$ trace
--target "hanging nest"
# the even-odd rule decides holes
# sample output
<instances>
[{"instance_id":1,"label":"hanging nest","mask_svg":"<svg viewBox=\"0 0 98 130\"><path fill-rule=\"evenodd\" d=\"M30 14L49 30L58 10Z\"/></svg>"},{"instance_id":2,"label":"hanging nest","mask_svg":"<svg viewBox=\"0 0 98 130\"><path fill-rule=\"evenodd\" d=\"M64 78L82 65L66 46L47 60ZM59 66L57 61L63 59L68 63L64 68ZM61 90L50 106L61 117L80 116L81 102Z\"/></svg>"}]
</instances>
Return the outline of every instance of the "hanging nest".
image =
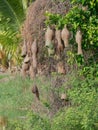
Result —
<instances>
[{"instance_id":1,"label":"hanging nest","mask_svg":"<svg viewBox=\"0 0 98 130\"><path fill-rule=\"evenodd\" d=\"M24 63L29 63L30 59L30 58L27 54L24 60Z\"/></svg>"},{"instance_id":2,"label":"hanging nest","mask_svg":"<svg viewBox=\"0 0 98 130\"><path fill-rule=\"evenodd\" d=\"M21 56L24 57L26 56L27 52L27 46L25 42L24 43L22 48L22 52Z\"/></svg>"},{"instance_id":3,"label":"hanging nest","mask_svg":"<svg viewBox=\"0 0 98 130\"><path fill-rule=\"evenodd\" d=\"M45 46L48 47L49 47L53 44L52 41L54 37L54 30L53 30L49 27L48 27L45 33L45 43L46 41Z\"/></svg>"},{"instance_id":4,"label":"hanging nest","mask_svg":"<svg viewBox=\"0 0 98 130\"><path fill-rule=\"evenodd\" d=\"M35 78L37 71L37 69L35 68L33 68L32 64L29 69L30 78L33 79Z\"/></svg>"},{"instance_id":5,"label":"hanging nest","mask_svg":"<svg viewBox=\"0 0 98 130\"><path fill-rule=\"evenodd\" d=\"M34 54L37 55L38 51L37 42L35 38L34 41L31 46L31 51L34 56Z\"/></svg>"},{"instance_id":6,"label":"hanging nest","mask_svg":"<svg viewBox=\"0 0 98 130\"><path fill-rule=\"evenodd\" d=\"M61 100L66 100L67 99L67 95L64 93L62 93L61 96Z\"/></svg>"},{"instance_id":7,"label":"hanging nest","mask_svg":"<svg viewBox=\"0 0 98 130\"><path fill-rule=\"evenodd\" d=\"M57 68L57 72L60 74L66 74L66 72L65 68L64 63L60 61L59 63L58 61Z\"/></svg>"},{"instance_id":8,"label":"hanging nest","mask_svg":"<svg viewBox=\"0 0 98 130\"><path fill-rule=\"evenodd\" d=\"M77 30L76 35L75 39L76 37L76 42L78 45L78 55L82 55L83 54L82 47L82 34L81 30Z\"/></svg>"},{"instance_id":9,"label":"hanging nest","mask_svg":"<svg viewBox=\"0 0 98 130\"><path fill-rule=\"evenodd\" d=\"M55 36L57 43L57 54L59 54L63 51L64 47L62 43L61 36L61 30L56 30L55 35Z\"/></svg>"},{"instance_id":10,"label":"hanging nest","mask_svg":"<svg viewBox=\"0 0 98 130\"><path fill-rule=\"evenodd\" d=\"M67 27L65 26L62 31L61 34L62 39L64 42L65 47L68 47L69 45L70 32L69 31Z\"/></svg>"},{"instance_id":11,"label":"hanging nest","mask_svg":"<svg viewBox=\"0 0 98 130\"><path fill-rule=\"evenodd\" d=\"M29 69L29 63L23 63L22 68L25 72L26 71Z\"/></svg>"}]
</instances>

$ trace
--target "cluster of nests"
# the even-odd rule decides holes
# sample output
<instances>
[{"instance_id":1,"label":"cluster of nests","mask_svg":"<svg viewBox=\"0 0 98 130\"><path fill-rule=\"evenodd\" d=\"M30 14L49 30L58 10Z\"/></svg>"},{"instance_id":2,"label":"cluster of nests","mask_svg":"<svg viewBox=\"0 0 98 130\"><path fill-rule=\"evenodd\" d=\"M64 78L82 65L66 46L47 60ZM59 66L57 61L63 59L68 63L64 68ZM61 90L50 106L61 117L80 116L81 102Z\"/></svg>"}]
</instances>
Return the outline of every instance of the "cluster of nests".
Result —
<instances>
[{"instance_id":1,"label":"cluster of nests","mask_svg":"<svg viewBox=\"0 0 98 130\"><path fill-rule=\"evenodd\" d=\"M28 9L28 11L25 22L24 23L22 31L23 42L22 51L22 57L24 57L24 62L23 60L22 68L21 72L23 76L29 75L31 79L35 79L34 78L38 72L39 75L40 73L45 74L46 72L50 73L51 72L56 71L61 74L66 74L65 65L63 61L66 56L65 54L65 57L61 59L62 51L64 55L64 48L68 48L69 44L70 33L66 25L63 30L56 30L53 26L51 27L46 28L45 25L45 12L47 11L53 13L65 15L69 10L71 6L70 5L70 0L66 0L65 2L60 2L60 0L36 0L36 1L32 3ZM32 89L32 93L36 95L37 99L40 100L40 93L38 88L35 84ZM70 101L67 101L68 96L64 93L61 94L61 99L64 104L64 105ZM55 105L54 106L54 110L56 113L56 109L57 105L58 107L60 106L58 102L57 97L53 95L52 101L54 99L54 100L53 104L57 104ZM78 31L77 34L77 42L80 42L81 45L81 42L82 36L80 31ZM55 58L47 58L46 54L45 53L47 49L47 51L49 56L54 55L58 56ZM55 86L58 87L56 86L61 86L60 84L56 85L58 84L56 83L61 83L57 78ZM53 87L54 85L54 79L53 81ZM56 99L57 101L56 103L55 101Z\"/></svg>"},{"instance_id":2,"label":"cluster of nests","mask_svg":"<svg viewBox=\"0 0 98 130\"><path fill-rule=\"evenodd\" d=\"M64 1L66 2L61 2L58 0L36 0L36 1L32 3L28 9L26 19L23 26L22 31L23 42L22 51L22 57L24 57L24 60L22 66L22 75L25 76L28 74L29 74L31 78L34 78L38 70L41 71L42 71L42 69L48 66L49 60L44 54L44 48L46 42L46 46L50 43L46 40L49 40L49 34L45 34L45 32L49 32L49 27L46 31L45 22L45 12L48 11L52 13L56 13L64 15L69 11L70 7L70 1L68 0ZM64 66L63 63L59 62L60 66ZM62 73L65 73L64 67L62 67L63 71ZM48 52L51 53L51 50L48 49ZM61 48L59 51L61 51L62 47ZM60 32L56 32L58 33ZM58 35L60 34L56 34ZM44 67L42 66L46 66ZM51 28L50 29L51 31Z\"/></svg>"}]
</instances>

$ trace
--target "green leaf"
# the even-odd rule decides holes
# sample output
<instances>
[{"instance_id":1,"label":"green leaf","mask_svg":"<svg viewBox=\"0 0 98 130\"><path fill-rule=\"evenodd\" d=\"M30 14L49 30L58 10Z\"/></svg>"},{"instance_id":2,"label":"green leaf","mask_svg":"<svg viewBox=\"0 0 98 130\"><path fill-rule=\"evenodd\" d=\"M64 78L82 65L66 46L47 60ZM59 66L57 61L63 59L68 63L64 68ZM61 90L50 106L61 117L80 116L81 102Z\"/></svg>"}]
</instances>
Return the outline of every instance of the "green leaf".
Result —
<instances>
[{"instance_id":1,"label":"green leaf","mask_svg":"<svg viewBox=\"0 0 98 130\"><path fill-rule=\"evenodd\" d=\"M8 27L9 27L15 30L16 31L17 29L18 31L20 27L22 22L23 22L23 21L25 17L25 15L26 11L25 13L27 6L27 2L25 2L29 0L0 0L0 22L2 22L2 19L6 18L4 19L9 19L9 22L6 22L6 20L3 20L3 26L8 25Z\"/></svg>"}]
</instances>

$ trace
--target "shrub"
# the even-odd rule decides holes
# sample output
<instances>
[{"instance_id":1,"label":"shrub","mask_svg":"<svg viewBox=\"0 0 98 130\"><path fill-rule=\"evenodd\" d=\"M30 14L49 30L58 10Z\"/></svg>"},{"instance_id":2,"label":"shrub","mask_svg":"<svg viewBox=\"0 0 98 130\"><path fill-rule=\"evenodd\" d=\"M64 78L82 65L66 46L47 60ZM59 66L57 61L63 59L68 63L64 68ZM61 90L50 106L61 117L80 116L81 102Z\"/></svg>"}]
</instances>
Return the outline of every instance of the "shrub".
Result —
<instances>
[{"instance_id":1,"label":"shrub","mask_svg":"<svg viewBox=\"0 0 98 130\"><path fill-rule=\"evenodd\" d=\"M47 118L41 117L37 114L36 114L31 111L32 112L28 112L27 117L26 126L25 124L26 130L51 130L50 123L48 119Z\"/></svg>"},{"instance_id":2,"label":"shrub","mask_svg":"<svg viewBox=\"0 0 98 130\"><path fill-rule=\"evenodd\" d=\"M81 72L77 73L77 76L73 79L75 80L70 80L70 84L72 87L72 88L68 90L68 94L69 98L71 101L71 107L67 109L65 107L64 110L59 112L55 117L53 120L52 126L52 130L97 130L98 128L98 93L98 67L97 65L94 67L90 67L84 68Z\"/></svg>"}]
</instances>

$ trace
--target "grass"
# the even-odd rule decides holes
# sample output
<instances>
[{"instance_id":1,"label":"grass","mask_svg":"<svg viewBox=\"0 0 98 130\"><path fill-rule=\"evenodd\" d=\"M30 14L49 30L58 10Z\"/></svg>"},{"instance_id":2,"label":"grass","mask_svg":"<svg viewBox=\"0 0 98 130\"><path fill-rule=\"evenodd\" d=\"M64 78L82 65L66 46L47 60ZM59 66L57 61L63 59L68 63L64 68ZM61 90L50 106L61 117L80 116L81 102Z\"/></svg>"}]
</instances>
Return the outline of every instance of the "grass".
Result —
<instances>
[{"instance_id":1,"label":"grass","mask_svg":"<svg viewBox=\"0 0 98 130\"><path fill-rule=\"evenodd\" d=\"M16 117L25 115L26 111L25 108L28 109L29 109L29 108L31 104L33 96L32 98L31 88L32 82L32 81L28 79L23 79L19 76L15 77L14 79L10 79L5 82L1 82L0 85L0 115L6 116L10 118L18 118Z\"/></svg>"},{"instance_id":2,"label":"grass","mask_svg":"<svg viewBox=\"0 0 98 130\"><path fill-rule=\"evenodd\" d=\"M55 91L55 93L58 93L59 89L58 87L55 87L56 77L57 76L47 77L42 76L40 77L35 78L37 79L31 80L28 78L24 79L18 75L18 76L13 77L12 79L12 75L10 79L9 75L7 79L5 82L0 82L0 116L4 116L7 117L8 121L8 130L14 130L14 128L9 128L16 124L18 125L22 123L24 126L27 119L28 112L32 110L33 107L33 112L37 113L39 116L43 117L50 118L49 114L53 111L54 113L54 108L52 108L53 102L53 95L51 98L51 94ZM31 93L33 92L31 91L34 84L36 84L39 90L40 94L40 101L36 100L35 95Z\"/></svg>"},{"instance_id":3,"label":"grass","mask_svg":"<svg viewBox=\"0 0 98 130\"><path fill-rule=\"evenodd\" d=\"M22 77L18 76L14 77L16 78L9 78L8 76L8 80L4 81L6 82L1 82L0 85L0 116L7 116L9 118L17 118L21 116L25 116L27 112L31 109L32 105L32 104L36 105L34 101L35 101L34 99L35 95L33 94L32 94L31 90L33 85L35 84L37 85L40 92L40 95L42 108L42 110L44 106L46 110L49 106L49 99L50 101L49 97L50 97L48 93L49 93L50 89L50 80L44 77L45 78L41 77L37 78L34 80L33 81L28 78L24 79ZM42 114L41 111L40 113Z\"/></svg>"},{"instance_id":4,"label":"grass","mask_svg":"<svg viewBox=\"0 0 98 130\"><path fill-rule=\"evenodd\" d=\"M0 80L7 77L9 76L6 74L2 74L4 75L0 75Z\"/></svg>"}]
</instances>

